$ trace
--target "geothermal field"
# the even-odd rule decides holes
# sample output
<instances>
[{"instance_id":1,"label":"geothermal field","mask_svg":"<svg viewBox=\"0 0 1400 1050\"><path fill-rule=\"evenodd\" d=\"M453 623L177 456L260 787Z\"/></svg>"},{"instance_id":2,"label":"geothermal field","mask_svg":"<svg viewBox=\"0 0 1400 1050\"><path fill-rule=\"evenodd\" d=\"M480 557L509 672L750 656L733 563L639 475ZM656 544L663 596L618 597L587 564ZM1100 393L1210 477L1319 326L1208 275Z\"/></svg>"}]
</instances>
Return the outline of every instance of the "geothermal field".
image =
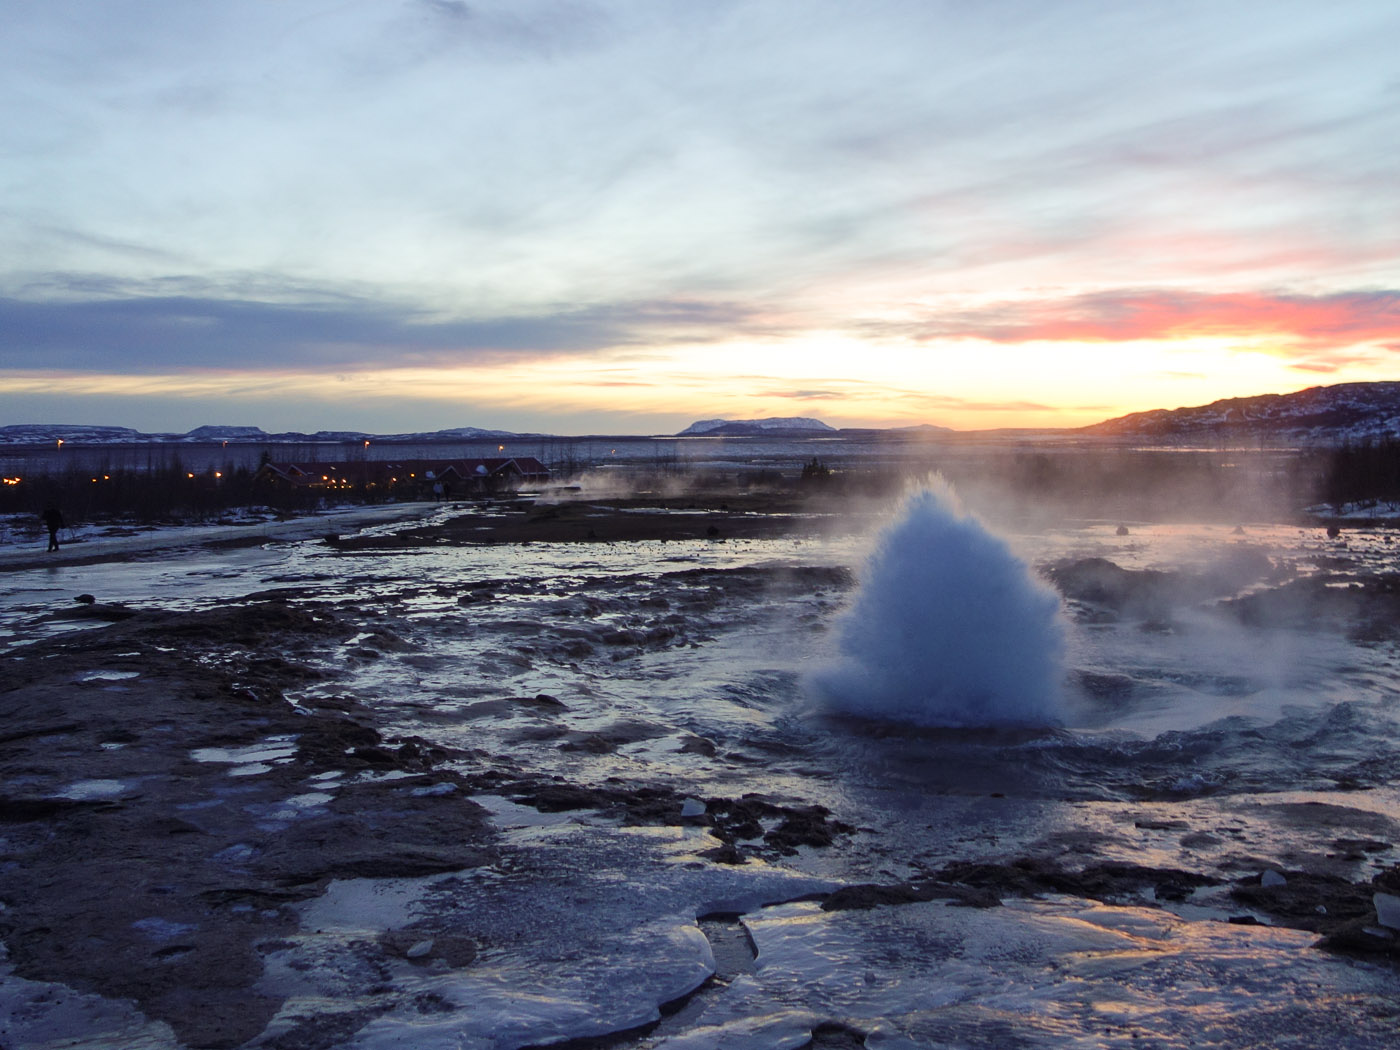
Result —
<instances>
[{"instance_id":1,"label":"geothermal field","mask_svg":"<svg viewBox=\"0 0 1400 1050\"><path fill-rule=\"evenodd\" d=\"M1398 531L1376 521L1329 530L1296 515L1204 516L1190 500L1156 499L1179 514L1029 510L1025 495L930 478L876 491L788 481L621 483L615 474L517 499L413 505L366 527L185 547L176 532L153 547L104 558L100 539L5 573L0 615L0 1046L45 1047L495 1050L540 1046L750 1050L808 1047L1395 1047L1400 1035L1400 723Z\"/></svg>"}]
</instances>

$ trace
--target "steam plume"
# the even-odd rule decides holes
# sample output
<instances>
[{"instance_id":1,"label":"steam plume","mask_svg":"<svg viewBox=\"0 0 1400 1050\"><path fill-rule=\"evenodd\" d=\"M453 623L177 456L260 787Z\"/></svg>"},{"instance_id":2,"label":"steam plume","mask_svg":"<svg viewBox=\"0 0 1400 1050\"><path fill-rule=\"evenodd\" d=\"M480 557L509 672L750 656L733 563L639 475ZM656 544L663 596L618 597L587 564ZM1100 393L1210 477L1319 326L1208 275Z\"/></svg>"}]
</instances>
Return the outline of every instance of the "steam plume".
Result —
<instances>
[{"instance_id":1,"label":"steam plume","mask_svg":"<svg viewBox=\"0 0 1400 1050\"><path fill-rule=\"evenodd\" d=\"M1064 635L1059 599L1002 540L964 510L946 482L939 478L908 496L896 521L883 532L864 570L860 590L838 625L838 660L812 676L810 686L830 708L861 716L937 726L1049 725L1059 721Z\"/></svg>"}]
</instances>

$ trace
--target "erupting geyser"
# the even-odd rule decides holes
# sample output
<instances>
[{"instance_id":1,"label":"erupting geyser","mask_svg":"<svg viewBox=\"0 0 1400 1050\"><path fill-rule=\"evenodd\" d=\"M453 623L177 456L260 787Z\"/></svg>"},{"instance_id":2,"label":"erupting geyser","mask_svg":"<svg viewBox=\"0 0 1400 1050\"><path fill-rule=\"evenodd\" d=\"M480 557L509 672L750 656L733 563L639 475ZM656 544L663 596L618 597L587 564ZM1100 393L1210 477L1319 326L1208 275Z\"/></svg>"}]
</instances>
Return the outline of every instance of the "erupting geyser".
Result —
<instances>
[{"instance_id":1,"label":"erupting geyser","mask_svg":"<svg viewBox=\"0 0 1400 1050\"><path fill-rule=\"evenodd\" d=\"M866 717L935 726L1008 726L1047 725L1058 723L1064 641L1059 599L1002 540L964 510L949 486L940 479L908 496L896 521L883 532L864 569L858 594L837 626L839 658L812 677L811 686L830 708Z\"/></svg>"}]
</instances>

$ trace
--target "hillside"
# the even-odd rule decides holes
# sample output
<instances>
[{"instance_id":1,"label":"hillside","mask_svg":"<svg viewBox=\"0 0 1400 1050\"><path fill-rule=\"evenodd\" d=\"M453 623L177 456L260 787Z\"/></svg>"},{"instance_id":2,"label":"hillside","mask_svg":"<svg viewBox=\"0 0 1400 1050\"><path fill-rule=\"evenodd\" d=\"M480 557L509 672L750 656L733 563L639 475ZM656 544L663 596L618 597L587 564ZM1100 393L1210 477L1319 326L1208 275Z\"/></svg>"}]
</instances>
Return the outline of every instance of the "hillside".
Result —
<instances>
[{"instance_id":1,"label":"hillside","mask_svg":"<svg viewBox=\"0 0 1400 1050\"><path fill-rule=\"evenodd\" d=\"M1400 437L1400 382L1374 382L1315 387L1289 394L1268 394L1221 400L1202 406L1154 410L1130 414L1080 429L1080 433L1102 436L1131 437L1162 440L1206 438L1268 439L1306 444L1338 445L1388 437Z\"/></svg>"}]
</instances>

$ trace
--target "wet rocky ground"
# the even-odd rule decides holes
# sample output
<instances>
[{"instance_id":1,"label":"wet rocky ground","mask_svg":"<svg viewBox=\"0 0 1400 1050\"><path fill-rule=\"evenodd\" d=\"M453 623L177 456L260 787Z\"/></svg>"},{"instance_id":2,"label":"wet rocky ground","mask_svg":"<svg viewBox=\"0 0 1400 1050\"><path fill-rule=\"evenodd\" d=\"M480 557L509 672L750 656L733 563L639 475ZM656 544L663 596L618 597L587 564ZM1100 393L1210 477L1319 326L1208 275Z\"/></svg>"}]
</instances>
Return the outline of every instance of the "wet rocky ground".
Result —
<instances>
[{"instance_id":1,"label":"wet rocky ground","mask_svg":"<svg viewBox=\"0 0 1400 1050\"><path fill-rule=\"evenodd\" d=\"M451 517L440 524L322 540L317 550L355 570L304 572L202 608L177 611L93 600L50 610L50 615L97 625L16 646L0 655L0 931L15 976L130 1002L189 1047L335 1047L394 1010L447 1015L457 1008L428 990L397 990L396 972L471 972L484 954L512 951L512 943L481 911L491 876L521 863L483 802L495 798L544 816L697 836L696 869L805 870L827 880L766 902L811 900L826 914L944 903L974 910L1045 898L1209 912L1209 921L1271 924L1309 932L1317 948L1393 965L1400 935L1377 922L1375 894L1400 892L1400 868L1375 862L1393 855L1400 825L1371 811L1282 803L1270 826L1305 823L1320 846L1288 856L1233 839L1235 825L1141 816L1129 832L1172 841L1177 862L1125 859L1108 835L1083 830L907 856L869 811L802 793L792 768L821 767L823 756L752 728L741 741L619 711L588 719L574 694L516 690L523 669L598 685L635 664L699 650L754 602L804 598L795 620L810 622L853 585L851 571L837 566L685 568L575 580L505 578L427 584L371 559L478 543L667 540L711 542L829 530L817 514L735 498L721 506L586 502L551 508L503 507ZM1209 569L1178 572L1122 568L1107 558L1061 559L1045 569L1079 623L1171 631L1183 611L1210 606L1246 626L1303 624L1382 646L1397 636L1396 588L1389 575L1330 565L1304 573L1254 552ZM356 881L426 880L443 905L384 921L347 940L337 964L358 1007L309 1008L274 1025L295 990L275 974L315 967L307 906ZM415 717L430 726L435 703L452 710L454 735L406 731L404 710L378 705L375 690L436 666L432 650L470 630L482 675L500 682L424 698ZM888 762L900 752L976 754L975 736L851 728ZM711 915L699 924L715 950L717 982L739 979L752 952L733 915ZM698 781L624 761L663 740L679 761L706 764ZM1085 670L1078 687L1108 704L1142 688L1127 677ZM813 1047L861 1046L865 1034L832 1017L813 1026ZM1349 764L1345 790L1392 784L1390 766ZM678 1031L688 1005L676 1001L661 1024L628 1031L632 1042ZM1230 745L1289 748L1248 729ZM1157 804L1176 796L1153 787L1142 796ZM1134 758L1150 769L1155 741Z\"/></svg>"}]
</instances>

